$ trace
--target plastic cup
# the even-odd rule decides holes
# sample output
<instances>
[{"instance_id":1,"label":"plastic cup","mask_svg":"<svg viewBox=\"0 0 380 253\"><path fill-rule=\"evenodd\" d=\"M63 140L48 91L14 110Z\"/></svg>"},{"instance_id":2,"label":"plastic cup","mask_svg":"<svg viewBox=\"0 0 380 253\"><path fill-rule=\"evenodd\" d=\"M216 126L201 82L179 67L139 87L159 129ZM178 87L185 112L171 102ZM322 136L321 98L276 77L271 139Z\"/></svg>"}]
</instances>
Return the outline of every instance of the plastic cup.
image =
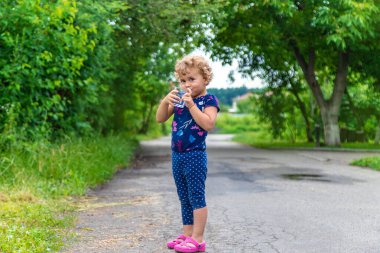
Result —
<instances>
[{"instance_id":1,"label":"plastic cup","mask_svg":"<svg viewBox=\"0 0 380 253\"><path fill-rule=\"evenodd\" d=\"M183 100L179 102L174 104L174 106L180 108L184 108L185 104L185 103ZM180 99L182 98L185 93L186 92L181 91L177 94L180 98Z\"/></svg>"}]
</instances>

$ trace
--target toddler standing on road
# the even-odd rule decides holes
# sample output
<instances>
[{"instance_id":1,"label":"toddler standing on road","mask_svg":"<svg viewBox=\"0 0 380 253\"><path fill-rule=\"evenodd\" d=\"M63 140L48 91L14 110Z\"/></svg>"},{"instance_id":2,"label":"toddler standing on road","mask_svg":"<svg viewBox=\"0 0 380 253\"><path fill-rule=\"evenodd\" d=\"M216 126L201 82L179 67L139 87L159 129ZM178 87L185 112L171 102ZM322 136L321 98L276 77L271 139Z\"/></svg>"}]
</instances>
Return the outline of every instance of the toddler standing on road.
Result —
<instances>
[{"instance_id":1,"label":"toddler standing on road","mask_svg":"<svg viewBox=\"0 0 380 253\"><path fill-rule=\"evenodd\" d=\"M206 244L203 238L204 231L207 219L207 208L205 198L205 184L207 173L207 162L206 145L205 140L208 132L214 127L219 107L217 98L213 95L207 94L206 87L212 79L212 70L205 58L201 56L192 56L188 55L178 61L175 66L175 76L179 81L182 94L177 90L171 90L161 102L156 113L156 120L161 123L167 121L174 113L174 118L172 124L172 171L178 194L181 205L182 220L183 226L183 234L179 235L176 239L167 243L168 248L173 248L178 252L205 252Z\"/></svg>"}]
</instances>

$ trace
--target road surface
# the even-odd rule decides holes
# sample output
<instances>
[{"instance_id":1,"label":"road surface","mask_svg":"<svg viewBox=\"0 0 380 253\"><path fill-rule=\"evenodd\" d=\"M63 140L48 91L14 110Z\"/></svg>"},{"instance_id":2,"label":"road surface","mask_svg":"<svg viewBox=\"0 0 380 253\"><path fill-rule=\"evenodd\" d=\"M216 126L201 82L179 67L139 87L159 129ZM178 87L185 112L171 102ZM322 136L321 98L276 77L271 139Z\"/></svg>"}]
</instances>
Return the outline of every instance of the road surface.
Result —
<instances>
[{"instance_id":1,"label":"road surface","mask_svg":"<svg viewBox=\"0 0 380 253\"><path fill-rule=\"evenodd\" d=\"M205 235L208 253L252 253L257 252L270 253L274 252L289 253L380 253L380 172L348 165L351 160L361 157L377 155L373 153L278 150L267 150L257 149L231 142L230 135L212 135L208 137L208 157L209 163L206 193L209 215ZM181 221L179 203L171 174L170 141L169 137L141 142L141 155L132 168L118 172L112 180L98 189L90 192L81 202L76 231L79 235L74 242L66 247L62 252L132 252L174 252L166 248L166 242L180 233Z\"/></svg>"}]
</instances>

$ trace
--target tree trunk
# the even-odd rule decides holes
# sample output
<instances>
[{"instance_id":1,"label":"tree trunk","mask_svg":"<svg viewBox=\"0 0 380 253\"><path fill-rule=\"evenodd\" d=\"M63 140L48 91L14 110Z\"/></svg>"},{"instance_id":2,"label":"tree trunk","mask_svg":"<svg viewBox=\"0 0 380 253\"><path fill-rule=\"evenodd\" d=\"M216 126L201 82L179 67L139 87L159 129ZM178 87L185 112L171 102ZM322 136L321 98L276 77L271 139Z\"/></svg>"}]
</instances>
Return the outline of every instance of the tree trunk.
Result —
<instances>
[{"instance_id":1,"label":"tree trunk","mask_svg":"<svg viewBox=\"0 0 380 253\"><path fill-rule=\"evenodd\" d=\"M333 92L329 100L325 100L322 91L315 74L315 51L313 47L309 49L308 63L305 59L297 45L296 41L292 40L288 43L293 50L293 51L297 61L300 65L306 80L320 108L324 127L324 140L326 145L331 146L340 146L340 135L338 122L339 112L343 94L347 84L347 79L349 60L349 51L339 52L339 58L336 75L334 82Z\"/></svg>"},{"instance_id":2,"label":"tree trunk","mask_svg":"<svg viewBox=\"0 0 380 253\"><path fill-rule=\"evenodd\" d=\"M153 110L154 105L152 102L147 109L148 111L148 113L146 113L146 109L143 114L144 116L142 120L142 125L139 131L137 131L141 134L146 134L148 132L151 118Z\"/></svg>"},{"instance_id":3,"label":"tree trunk","mask_svg":"<svg viewBox=\"0 0 380 253\"><path fill-rule=\"evenodd\" d=\"M122 131L125 126L124 125L125 120L124 113L126 109L122 106L117 106L116 103L115 104L113 108L113 116L110 123L111 125L112 130L117 131L115 132Z\"/></svg>"},{"instance_id":4,"label":"tree trunk","mask_svg":"<svg viewBox=\"0 0 380 253\"><path fill-rule=\"evenodd\" d=\"M375 139L375 144L378 145L379 145L380 137L380 116L378 119L378 123Z\"/></svg>"},{"instance_id":5,"label":"tree trunk","mask_svg":"<svg viewBox=\"0 0 380 253\"><path fill-rule=\"evenodd\" d=\"M305 104L303 102L299 96L298 92L297 91L294 87L292 83L289 84L292 86L291 92L293 93L296 98L298 106L304 119L306 126L306 132L307 138L309 143L313 142L313 140L311 126L307 113Z\"/></svg>"},{"instance_id":6,"label":"tree trunk","mask_svg":"<svg viewBox=\"0 0 380 253\"><path fill-rule=\"evenodd\" d=\"M331 105L330 106L322 107L321 110L321 115L323 123L324 129L324 142L329 146L340 146L340 131L338 123L339 113L339 108L334 108L333 109Z\"/></svg>"}]
</instances>

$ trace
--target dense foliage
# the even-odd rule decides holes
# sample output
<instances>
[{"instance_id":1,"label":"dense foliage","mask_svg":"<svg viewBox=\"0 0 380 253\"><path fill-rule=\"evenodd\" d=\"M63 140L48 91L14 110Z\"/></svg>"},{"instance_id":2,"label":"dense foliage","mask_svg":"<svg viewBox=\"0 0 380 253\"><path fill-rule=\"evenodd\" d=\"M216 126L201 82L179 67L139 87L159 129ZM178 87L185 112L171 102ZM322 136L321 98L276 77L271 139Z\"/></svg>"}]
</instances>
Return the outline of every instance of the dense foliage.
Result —
<instances>
[{"instance_id":1,"label":"dense foliage","mask_svg":"<svg viewBox=\"0 0 380 253\"><path fill-rule=\"evenodd\" d=\"M200 24L218 11L219 2L203 3L152 1L89 1L61 0L57 2L28 0L12 1L7 0L0 2L0 80L2 84L0 92L0 127L2 146L13 144L17 141L30 141L47 138L53 140L63 136L75 134L80 136L96 131L107 133L114 131L147 132L152 116L153 108L170 88L168 80L172 79L173 66L176 60L191 49L192 39L188 36L194 33L199 37L209 26Z\"/></svg>"},{"instance_id":2,"label":"dense foliage","mask_svg":"<svg viewBox=\"0 0 380 253\"><path fill-rule=\"evenodd\" d=\"M378 45L380 23L379 16L379 1L368 0L364 1L271 1L234 1L230 0L224 10L225 18L214 23L214 35L204 40L205 47L210 49L215 57L229 63L235 58L239 59L240 70L247 75L255 75L258 71L264 80L273 73L280 72L285 73L294 71L301 72L305 82L309 87L320 113L323 124L325 142L329 145L340 145L339 125L338 121L341 103L346 87L351 85L349 75L362 71L366 72L365 79L371 77L377 79L378 69L369 65L379 66L376 62L380 53ZM351 57L355 62L350 61Z\"/></svg>"},{"instance_id":3,"label":"dense foliage","mask_svg":"<svg viewBox=\"0 0 380 253\"><path fill-rule=\"evenodd\" d=\"M113 43L109 38L113 28L103 20L113 20L113 14L119 7L109 8L90 1L58 1L54 4L50 1L37 1L25 0L23 1L1 1L0 6L0 80L2 84L0 88L0 126L2 144L22 140L45 138L72 132L85 133L91 128L90 123L96 120L95 115L86 113L99 102L99 97L101 93L109 88L109 82L112 77L110 70L111 50Z\"/></svg>"}]
</instances>

